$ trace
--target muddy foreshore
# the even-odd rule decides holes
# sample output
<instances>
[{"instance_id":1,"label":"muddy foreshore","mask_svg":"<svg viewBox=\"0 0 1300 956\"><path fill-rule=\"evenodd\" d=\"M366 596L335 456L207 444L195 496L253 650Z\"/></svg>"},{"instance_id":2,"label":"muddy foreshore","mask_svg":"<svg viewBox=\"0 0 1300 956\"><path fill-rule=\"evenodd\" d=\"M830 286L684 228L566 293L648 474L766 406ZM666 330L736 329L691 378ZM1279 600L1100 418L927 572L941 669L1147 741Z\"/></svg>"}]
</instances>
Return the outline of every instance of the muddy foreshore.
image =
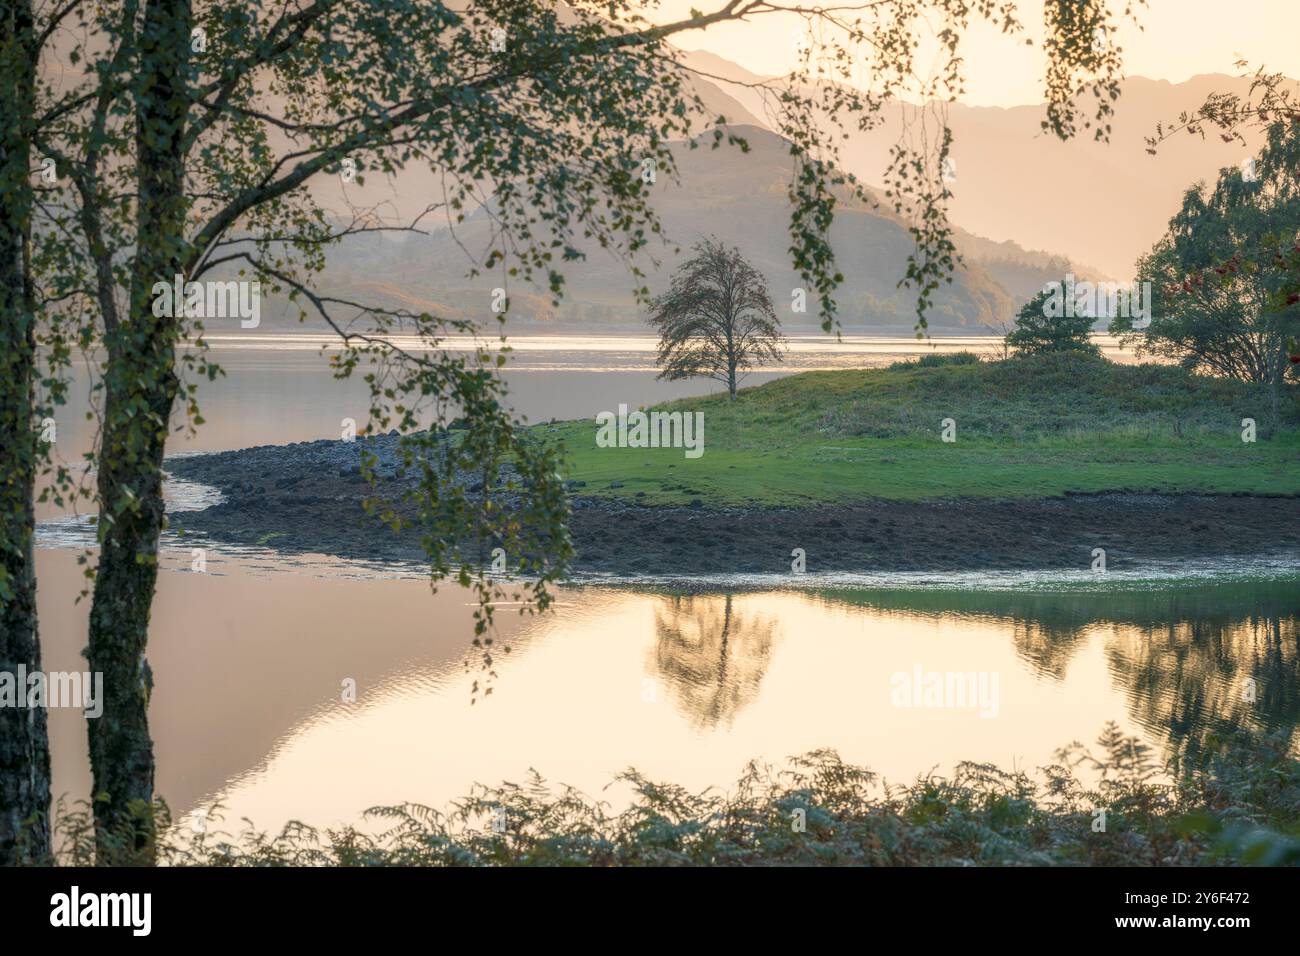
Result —
<instances>
[{"instance_id":1,"label":"muddy foreshore","mask_svg":"<svg viewBox=\"0 0 1300 956\"><path fill-rule=\"evenodd\" d=\"M658 507L589 496L573 488L571 530L575 548L574 571L624 575L696 575L790 571L792 549L804 548L809 572L933 571L1088 569L1093 548L1105 548L1108 569L1138 571L1146 564L1300 554L1300 497L1169 495L1124 493L1007 500L965 498L912 501L873 499L812 508ZM365 513L360 502L376 492L360 475L358 461L362 446L379 457L380 494L397 495L403 482L396 474L395 435L354 442L320 441L169 459L166 467L172 476L217 487L226 501L203 510L172 515L173 526L223 542L267 545L283 550L382 560L421 560L422 554L415 536L398 534Z\"/></svg>"}]
</instances>

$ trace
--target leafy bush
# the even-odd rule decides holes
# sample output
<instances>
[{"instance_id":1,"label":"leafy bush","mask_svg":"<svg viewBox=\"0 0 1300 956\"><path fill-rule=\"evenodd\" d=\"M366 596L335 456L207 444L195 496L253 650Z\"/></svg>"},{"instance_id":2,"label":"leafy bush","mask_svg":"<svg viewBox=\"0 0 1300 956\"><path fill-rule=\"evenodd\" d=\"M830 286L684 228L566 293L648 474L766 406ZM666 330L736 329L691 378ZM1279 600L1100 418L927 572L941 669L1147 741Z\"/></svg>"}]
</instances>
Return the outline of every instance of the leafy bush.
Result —
<instances>
[{"instance_id":1,"label":"leafy bush","mask_svg":"<svg viewBox=\"0 0 1300 956\"><path fill-rule=\"evenodd\" d=\"M1090 337L1094 318L1084 315L1052 315L1048 306L1049 294L1043 291L1026 303L1018 313L1014 329L1007 334L1005 341L1018 355L1031 355L1066 352L1100 356L1100 350Z\"/></svg>"},{"instance_id":2,"label":"leafy bush","mask_svg":"<svg viewBox=\"0 0 1300 956\"><path fill-rule=\"evenodd\" d=\"M968 351L960 351L951 353L934 352L923 354L914 361L909 360L892 363L889 367L893 369L922 368L931 368L947 366L979 364L980 356L976 353Z\"/></svg>"}]
</instances>

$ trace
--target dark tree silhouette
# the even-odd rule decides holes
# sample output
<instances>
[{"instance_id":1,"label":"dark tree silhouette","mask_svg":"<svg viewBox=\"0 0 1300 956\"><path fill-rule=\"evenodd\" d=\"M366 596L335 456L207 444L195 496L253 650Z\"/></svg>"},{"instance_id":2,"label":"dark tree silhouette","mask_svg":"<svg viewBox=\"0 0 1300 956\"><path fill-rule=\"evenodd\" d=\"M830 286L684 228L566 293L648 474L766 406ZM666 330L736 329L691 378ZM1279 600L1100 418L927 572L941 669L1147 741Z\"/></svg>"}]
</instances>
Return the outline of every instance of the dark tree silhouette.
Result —
<instances>
[{"instance_id":1,"label":"dark tree silhouette","mask_svg":"<svg viewBox=\"0 0 1300 956\"><path fill-rule=\"evenodd\" d=\"M675 380L704 376L727 384L730 398L735 398L739 373L764 364L781 361L785 342L763 276L743 258L738 248L727 249L718 239L710 237L693 246L694 255L676 270L669 291L651 302L651 323L661 332L658 353L659 379Z\"/></svg>"}]
</instances>

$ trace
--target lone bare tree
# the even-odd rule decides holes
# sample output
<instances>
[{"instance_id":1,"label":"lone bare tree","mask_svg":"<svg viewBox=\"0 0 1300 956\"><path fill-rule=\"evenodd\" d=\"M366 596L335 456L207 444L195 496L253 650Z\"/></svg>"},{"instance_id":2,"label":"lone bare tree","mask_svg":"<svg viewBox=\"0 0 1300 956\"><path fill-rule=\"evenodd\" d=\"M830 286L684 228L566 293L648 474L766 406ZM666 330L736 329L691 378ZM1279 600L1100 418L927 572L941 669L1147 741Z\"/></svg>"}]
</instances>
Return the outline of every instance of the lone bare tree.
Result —
<instances>
[{"instance_id":1,"label":"lone bare tree","mask_svg":"<svg viewBox=\"0 0 1300 956\"><path fill-rule=\"evenodd\" d=\"M729 249L713 236L693 245L694 255L676 270L669 291L651 302L651 323L661 332L658 350L659 379L675 380L704 376L727 384L730 399L735 400L738 378L745 370L782 360L785 342L762 274L744 259L738 248Z\"/></svg>"}]
</instances>

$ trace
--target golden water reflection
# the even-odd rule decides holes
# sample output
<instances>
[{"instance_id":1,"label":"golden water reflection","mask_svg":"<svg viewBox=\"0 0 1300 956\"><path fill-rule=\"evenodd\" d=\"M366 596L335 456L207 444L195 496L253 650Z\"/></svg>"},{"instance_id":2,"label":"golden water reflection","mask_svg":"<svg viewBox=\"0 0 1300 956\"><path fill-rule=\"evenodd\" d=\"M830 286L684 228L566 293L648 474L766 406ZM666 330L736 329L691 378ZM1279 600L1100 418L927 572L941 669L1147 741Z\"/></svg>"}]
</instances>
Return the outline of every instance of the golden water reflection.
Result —
<instances>
[{"instance_id":1,"label":"golden water reflection","mask_svg":"<svg viewBox=\"0 0 1300 956\"><path fill-rule=\"evenodd\" d=\"M1300 583L1286 582L1229 582L1153 590L1029 592L911 592L843 594L830 598L882 609L1004 621L1020 656L1039 673L1062 680L1088 635L1103 635L1112 682L1124 690L1128 714L1171 750L1193 755L1203 749L1208 735L1228 733L1237 728L1290 735L1294 742L1300 720Z\"/></svg>"},{"instance_id":2,"label":"golden water reflection","mask_svg":"<svg viewBox=\"0 0 1300 956\"><path fill-rule=\"evenodd\" d=\"M188 551L165 556L149 649L156 685L150 708L158 758L158 789L179 814L220 800L231 820L246 816L269 830L295 818L320 826L357 821L370 806L410 801L443 807L476 784L522 779L529 769L618 803L620 791L602 789L625 767L694 789L730 785L752 757L782 763L787 756L827 746L897 782L969 759L1033 770L1071 740L1091 741L1109 719L1167 752L1200 748L1207 734L1243 725L1295 735L1300 715L1297 633L1300 593L1295 584L1199 586L1120 592L777 591L683 595L597 588L564 589L553 614L522 618L501 610L497 616L511 653L499 655L492 695L470 704L478 670L465 664L473 609L462 592L444 589L431 596L425 580L329 574L330 563L252 562L211 553L208 574L191 574ZM947 673L996 675L997 707L899 705L898 675ZM85 605L45 587L40 607L49 669L75 669L84 643ZM76 713L52 713L56 790L78 798L87 790L84 723ZM71 580L78 572L74 551L42 551L41 581ZM344 679L356 680L357 701L347 703L339 692Z\"/></svg>"}]
</instances>

